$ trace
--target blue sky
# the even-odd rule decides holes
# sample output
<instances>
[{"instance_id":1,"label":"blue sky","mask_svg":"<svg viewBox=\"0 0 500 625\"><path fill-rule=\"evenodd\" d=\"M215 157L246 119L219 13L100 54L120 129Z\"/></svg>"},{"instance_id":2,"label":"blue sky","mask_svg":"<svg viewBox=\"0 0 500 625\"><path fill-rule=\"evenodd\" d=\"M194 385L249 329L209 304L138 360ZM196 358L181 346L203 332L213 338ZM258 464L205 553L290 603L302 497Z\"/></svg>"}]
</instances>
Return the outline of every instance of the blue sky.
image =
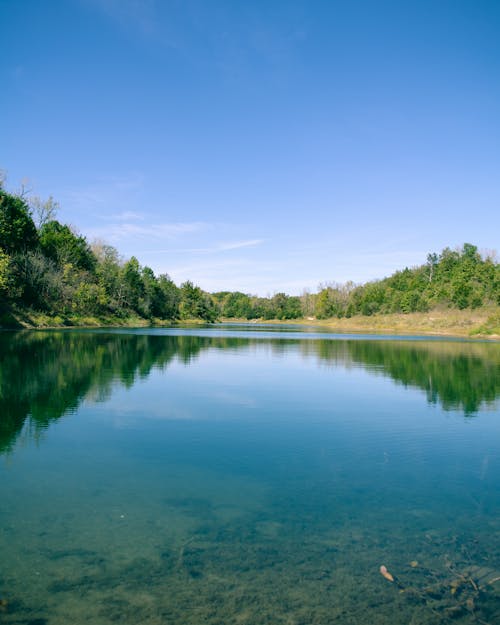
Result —
<instances>
[{"instance_id":1,"label":"blue sky","mask_svg":"<svg viewBox=\"0 0 500 625\"><path fill-rule=\"evenodd\" d=\"M16 189L24 179L38 196L53 196L60 204L58 219L74 226L89 239L105 239L127 257L134 255L157 273L168 272L178 284L189 278L206 290L237 290L264 295L280 291L298 295L305 287L315 291L320 282L379 279L399 268L423 263L428 252L471 242L483 250L500 249L500 8L498 0L338 1L305 0L0 0L1 42L0 167L7 172L7 188Z\"/></svg>"}]
</instances>

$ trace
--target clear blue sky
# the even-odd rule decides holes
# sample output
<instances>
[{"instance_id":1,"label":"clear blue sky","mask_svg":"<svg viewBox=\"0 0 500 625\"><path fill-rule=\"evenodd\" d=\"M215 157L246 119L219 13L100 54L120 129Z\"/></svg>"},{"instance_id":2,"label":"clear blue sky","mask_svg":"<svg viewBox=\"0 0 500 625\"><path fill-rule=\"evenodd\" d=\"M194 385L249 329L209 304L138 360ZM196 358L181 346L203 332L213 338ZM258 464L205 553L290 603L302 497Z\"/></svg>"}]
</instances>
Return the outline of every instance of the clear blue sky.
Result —
<instances>
[{"instance_id":1,"label":"clear blue sky","mask_svg":"<svg viewBox=\"0 0 500 625\"><path fill-rule=\"evenodd\" d=\"M496 0L335 1L291 0L0 0L1 44L0 167L8 172L7 188L14 190L25 177L38 196L53 195L61 206L58 217L91 239L101 238L158 272L168 272L177 284L189 278L206 290L234 289L265 295L279 290L293 294L327 281L363 281L386 276L396 269L425 262L426 253L470 242L482 249L500 249L500 2Z\"/></svg>"}]
</instances>

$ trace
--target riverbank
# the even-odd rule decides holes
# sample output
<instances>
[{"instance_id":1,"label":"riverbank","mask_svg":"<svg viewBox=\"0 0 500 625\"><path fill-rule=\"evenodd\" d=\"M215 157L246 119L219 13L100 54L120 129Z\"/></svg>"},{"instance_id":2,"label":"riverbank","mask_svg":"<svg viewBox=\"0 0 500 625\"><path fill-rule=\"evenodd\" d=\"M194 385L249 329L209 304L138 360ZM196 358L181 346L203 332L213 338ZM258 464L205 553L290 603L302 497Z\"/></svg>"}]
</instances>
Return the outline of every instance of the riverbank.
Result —
<instances>
[{"instance_id":1,"label":"riverbank","mask_svg":"<svg viewBox=\"0 0 500 625\"><path fill-rule=\"evenodd\" d=\"M40 329L73 328L126 327L138 327L163 326L171 325L174 321L157 319L151 320L133 315L125 317L113 315L90 316L78 315L51 315L42 312L18 309L10 309L0 312L0 329ZM193 323L203 323L197 320Z\"/></svg>"},{"instance_id":2,"label":"riverbank","mask_svg":"<svg viewBox=\"0 0 500 625\"><path fill-rule=\"evenodd\" d=\"M500 307L489 307L470 310L436 310L424 313L392 314L365 316L354 316L350 318L317 319L313 318L288 320L256 320L260 323L273 324L291 323L324 327L331 331L360 333L420 334L425 335L487 338L500 341ZM59 315L52 316L45 313L27 310L11 309L0 312L0 329L37 329L83 327L91 328L104 327L163 327L178 323L174 320L146 319L136 316L121 317L110 315L101 316ZM198 319L181 321L183 323L200 325L206 323ZM240 321L247 324L248 320L224 319L233 322Z\"/></svg>"},{"instance_id":3,"label":"riverbank","mask_svg":"<svg viewBox=\"0 0 500 625\"><path fill-rule=\"evenodd\" d=\"M319 320L314 318L291 320L287 322L327 328L331 331L361 333L383 333L396 334L468 337L487 338L500 341L500 307L489 307L471 310L436 310L423 313L393 314L366 316L359 315L348 318L336 318ZM286 322L273 320L263 322L273 324Z\"/></svg>"}]
</instances>

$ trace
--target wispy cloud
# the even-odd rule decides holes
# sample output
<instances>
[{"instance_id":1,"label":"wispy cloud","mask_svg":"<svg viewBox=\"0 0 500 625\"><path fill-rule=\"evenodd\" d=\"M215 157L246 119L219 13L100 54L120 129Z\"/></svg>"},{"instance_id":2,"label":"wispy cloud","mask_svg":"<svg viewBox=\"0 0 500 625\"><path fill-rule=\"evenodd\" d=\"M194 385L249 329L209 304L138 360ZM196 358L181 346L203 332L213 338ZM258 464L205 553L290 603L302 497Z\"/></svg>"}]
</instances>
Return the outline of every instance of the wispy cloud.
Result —
<instances>
[{"instance_id":1,"label":"wispy cloud","mask_svg":"<svg viewBox=\"0 0 500 625\"><path fill-rule=\"evenodd\" d=\"M137 212L131 211L123 211L123 212L110 215L109 218L113 221L133 221L137 220L138 221L142 221L145 219L145 215Z\"/></svg>"},{"instance_id":2,"label":"wispy cloud","mask_svg":"<svg viewBox=\"0 0 500 625\"><path fill-rule=\"evenodd\" d=\"M170 262L158 262L153 266L158 273L167 273L179 284L187 280L191 280L208 291L231 290L239 290L244 292L264 294L274 292L276 281L275 276L280 273L281 263L268 258L262 260L237 257L232 255L210 259L206 258L199 259L182 257L176 260L174 254Z\"/></svg>"},{"instance_id":3,"label":"wispy cloud","mask_svg":"<svg viewBox=\"0 0 500 625\"><path fill-rule=\"evenodd\" d=\"M139 225L135 223L124 222L126 223L111 223L106 226L86 229L86 235L92 238L102 238L113 243L129 239L139 240L138 239L159 241L167 239L169 240L177 238L182 235L199 232L207 228L208 224L201 222L171 223L153 223L146 225Z\"/></svg>"},{"instance_id":4,"label":"wispy cloud","mask_svg":"<svg viewBox=\"0 0 500 625\"><path fill-rule=\"evenodd\" d=\"M192 248L179 251L195 254L213 254L245 248L250 248L255 247L263 243L265 239L253 239L249 240L223 243L208 247Z\"/></svg>"},{"instance_id":5,"label":"wispy cloud","mask_svg":"<svg viewBox=\"0 0 500 625\"><path fill-rule=\"evenodd\" d=\"M242 248L255 247L264 243L264 239L249 239L251 240L246 240L222 244L218 247L217 251L226 251L240 249Z\"/></svg>"},{"instance_id":6,"label":"wispy cloud","mask_svg":"<svg viewBox=\"0 0 500 625\"><path fill-rule=\"evenodd\" d=\"M215 254L223 252L255 247L264 243L266 239L252 239L248 240L245 240L233 242L221 243L207 247L177 248L175 251L176 254ZM172 253L172 248L165 249L143 250L139 253L146 254L153 254L157 255L162 254L168 254ZM201 223L204 227L204 229L210 229L214 227L206 223Z\"/></svg>"},{"instance_id":7,"label":"wispy cloud","mask_svg":"<svg viewBox=\"0 0 500 625\"><path fill-rule=\"evenodd\" d=\"M99 178L82 187L63 190L60 200L62 205L68 208L68 210L93 216L100 219L107 218L117 218L118 214L122 220L127 213L134 215L133 219L137 219L140 214L135 208L144 189L144 175L138 172L134 172L121 176L108 176Z\"/></svg>"}]
</instances>

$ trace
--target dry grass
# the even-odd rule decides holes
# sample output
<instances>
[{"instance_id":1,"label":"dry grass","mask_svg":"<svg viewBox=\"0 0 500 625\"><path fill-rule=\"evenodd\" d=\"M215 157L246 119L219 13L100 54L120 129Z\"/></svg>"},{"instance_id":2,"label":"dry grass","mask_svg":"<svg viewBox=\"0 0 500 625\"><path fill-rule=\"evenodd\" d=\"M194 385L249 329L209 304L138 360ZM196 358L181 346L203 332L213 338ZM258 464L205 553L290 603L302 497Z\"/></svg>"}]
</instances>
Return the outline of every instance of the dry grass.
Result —
<instances>
[{"instance_id":1,"label":"dry grass","mask_svg":"<svg viewBox=\"0 0 500 625\"><path fill-rule=\"evenodd\" d=\"M391 314L367 316L360 315L349 318L335 318L322 320L312 319L304 319L284 321L273 320L263 322L272 324L295 323L324 327L334 331L345 332L379 333L468 337L478 337L500 340L500 307L486 307L473 310L435 310L425 313ZM159 326L172 325L172 321L156 319L151 321L138 317L121 318L110 316L97 317L73 315L64 316L53 316L31 311L9 311L9 314L0 315L0 327L9 328L105 327L117 326L134 327ZM181 323L204 324L200 319Z\"/></svg>"},{"instance_id":2,"label":"dry grass","mask_svg":"<svg viewBox=\"0 0 500 625\"><path fill-rule=\"evenodd\" d=\"M301 320L300 323L312 324L343 332L373 332L382 333L440 335L466 337L474 336L500 339L500 308L482 308L474 310L436 310L424 313L396 314L391 314L367 316L355 316L348 319L306 320Z\"/></svg>"}]
</instances>

